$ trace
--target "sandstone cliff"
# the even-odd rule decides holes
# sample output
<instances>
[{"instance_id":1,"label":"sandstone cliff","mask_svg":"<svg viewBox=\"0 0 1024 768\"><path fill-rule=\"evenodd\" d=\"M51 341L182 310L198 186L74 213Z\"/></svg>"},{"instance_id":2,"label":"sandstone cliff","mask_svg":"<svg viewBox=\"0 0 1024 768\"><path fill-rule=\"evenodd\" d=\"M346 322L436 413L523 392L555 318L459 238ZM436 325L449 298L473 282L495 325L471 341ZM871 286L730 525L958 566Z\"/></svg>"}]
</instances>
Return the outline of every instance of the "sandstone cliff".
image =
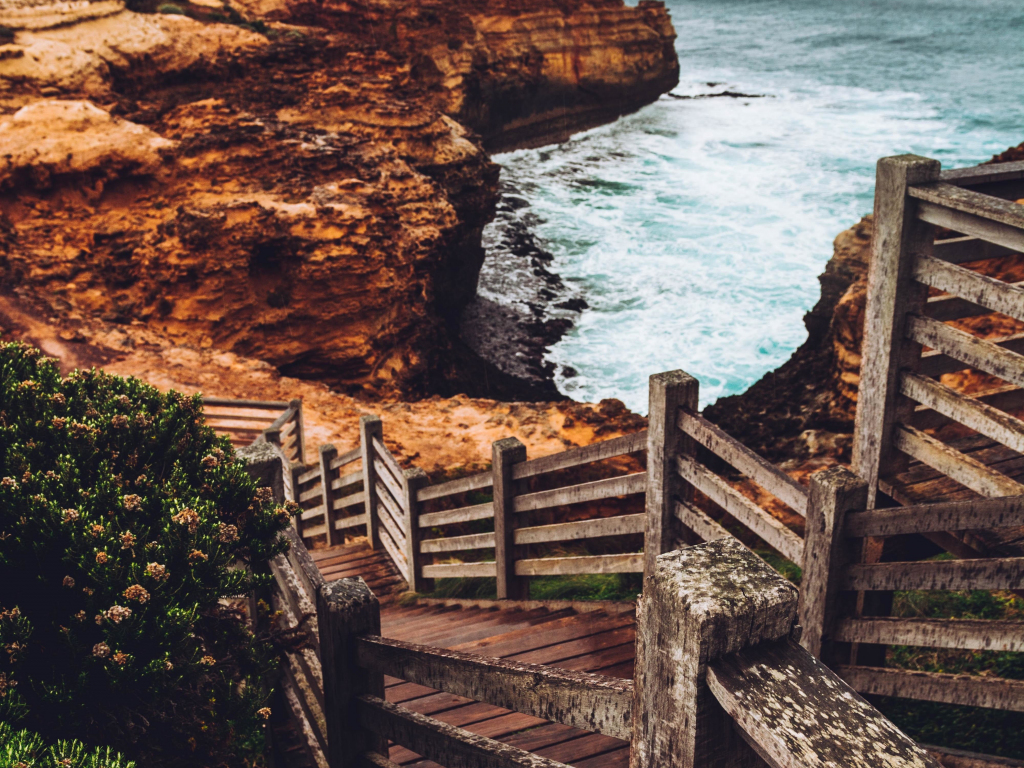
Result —
<instances>
[{"instance_id":1,"label":"sandstone cliff","mask_svg":"<svg viewBox=\"0 0 1024 768\"><path fill-rule=\"evenodd\" d=\"M457 342L451 326L474 292L483 255L479 235L496 205L497 168L486 155L477 129L495 146L553 136L600 122L652 99L675 82L677 68L667 14L657 2L633 10L614 0L435 3L263 0L230 6L213 0L158 7L182 13L135 13L116 0L55 3L48 0L14 0L0 8L0 275L3 288L35 301L70 327L100 322L143 326L174 343L228 351L266 361L289 376L323 379L340 389L406 397L460 392L539 396L476 359Z\"/></svg>"}]
</instances>

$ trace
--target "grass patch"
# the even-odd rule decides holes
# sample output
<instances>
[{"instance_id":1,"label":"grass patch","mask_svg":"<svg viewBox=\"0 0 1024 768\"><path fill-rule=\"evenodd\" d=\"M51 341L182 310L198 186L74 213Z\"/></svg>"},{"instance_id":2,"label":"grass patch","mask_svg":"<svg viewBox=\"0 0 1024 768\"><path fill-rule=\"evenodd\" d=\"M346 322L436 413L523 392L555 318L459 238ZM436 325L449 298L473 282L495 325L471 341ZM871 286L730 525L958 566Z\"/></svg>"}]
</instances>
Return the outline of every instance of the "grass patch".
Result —
<instances>
[{"instance_id":1,"label":"grass patch","mask_svg":"<svg viewBox=\"0 0 1024 768\"><path fill-rule=\"evenodd\" d=\"M569 576L534 577L530 579L529 588L530 599L541 600L617 601L635 601L641 591L643 578L640 573L619 573L615 574L585 574Z\"/></svg>"}]
</instances>

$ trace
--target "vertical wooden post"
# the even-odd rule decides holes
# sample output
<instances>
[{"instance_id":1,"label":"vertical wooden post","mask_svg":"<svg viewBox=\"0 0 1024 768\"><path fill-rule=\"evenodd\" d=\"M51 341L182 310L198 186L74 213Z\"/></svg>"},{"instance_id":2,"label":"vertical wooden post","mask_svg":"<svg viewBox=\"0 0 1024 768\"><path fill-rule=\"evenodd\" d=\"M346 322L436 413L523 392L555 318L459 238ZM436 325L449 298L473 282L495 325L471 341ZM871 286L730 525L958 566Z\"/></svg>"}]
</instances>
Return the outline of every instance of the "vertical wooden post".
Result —
<instances>
[{"instance_id":1,"label":"vertical wooden post","mask_svg":"<svg viewBox=\"0 0 1024 768\"><path fill-rule=\"evenodd\" d=\"M291 399L289 406L296 409L294 433L296 437L296 443L297 461L304 464L304 429L302 407L302 402L301 398Z\"/></svg>"},{"instance_id":2,"label":"vertical wooden post","mask_svg":"<svg viewBox=\"0 0 1024 768\"><path fill-rule=\"evenodd\" d=\"M802 629L801 645L813 655L820 658L827 664L834 662L827 648L839 609L839 586L845 566L852 561L851 548L843 533L846 512L865 510L867 500L867 485L861 478L845 467L834 467L811 476L805 531L804 558L799 607L799 616Z\"/></svg>"},{"instance_id":3,"label":"vertical wooden post","mask_svg":"<svg viewBox=\"0 0 1024 768\"><path fill-rule=\"evenodd\" d=\"M379 602L361 578L338 579L322 586L317 595L317 618L324 692L324 711L330 768L355 768L361 764L359 756L368 751L387 756L387 740L360 726L355 704L357 695L384 697L383 674L359 667L356 662L355 638L364 634L380 635Z\"/></svg>"},{"instance_id":4,"label":"vertical wooden post","mask_svg":"<svg viewBox=\"0 0 1024 768\"><path fill-rule=\"evenodd\" d=\"M365 508L367 535L372 549L380 549L381 543L378 528L379 524L377 512L378 501L376 486L377 481L374 463L374 455L373 438L376 437L383 442L382 431L382 423L379 417L372 415L362 415L360 419L360 440L363 470L363 484L365 499Z\"/></svg>"},{"instance_id":5,"label":"vertical wooden post","mask_svg":"<svg viewBox=\"0 0 1024 768\"><path fill-rule=\"evenodd\" d=\"M319 454L319 460L321 477L322 499L324 510L324 518L326 526L326 543L327 547L334 546L338 537L334 524L334 512L333 508L335 496L334 491L331 487L333 473L330 467L331 461L337 457L338 453L334 445L330 444L320 445Z\"/></svg>"},{"instance_id":6,"label":"vertical wooden post","mask_svg":"<svg viewBox=\"0 0 1024 768\"><path fill-rule=\"evenodd\" d=\"M512 465L526 461L526 447L517 438L508 438L492 443L493 500L495 535L495 551L498 599L525 599L527 590L526 580L515 575L515 558L514 531L516 527L516 514L513 509L514 483L512 476Z\"/></svg>"},{"instance_id":7,"label":"vertical wooden post","mask_svg":"<svg viewBox=\"0 0 1024 768\"><path fill-rule=\"evenodd\" d=\"M408 587L411 592L424 592L433 590L433 580L421 578L421 573L423 562L423 557L420 551L421 531L419 524L419 503L416 498L418 490L427 485L428 479L426 473L420 468L405 469L403 475L403 509L405 513L406 543L406 560L409 570Z\"/></svg>"},{"instance_id":8,"label":"vertical wooden post","mask_svg":"<svg viewBox=\"0 0 1024 768\"><path fill-rule=\"evenodd\" d=\"M299 488L298 477L307 469L303 463L291 463L291 490L288 498L298 504L298 486ZM292 524L301 541L302 526L302 511L292 518Z\"/></svg>"},{"instance_id":9,"label":"vertical wooden post","mask_svg":"<svg viewBox=\"0 0 1024 768\"><path fill-rule=\"evenodd\" d=\"M695 442L678 428L677 415L680 407L696 413L698 405L699 382L684 372L679 370L651 375L649 381L649 404L648 427L645 549L644 574L652 572L657 556L673 549L678 538L675 511L676 500L692 501L693 490L679 475L676 466L676 457L683 454L694 455L696 450Z\"/></svg>"},{"instance_id":10,"label":"vertical wooden post","mask_svg":"<svg viewBox=\"0 0 1024 768\"><path fill-rule=\"evenodd\" d=\"M638 603L632 739L629 768L745 768L764 764L740 736L707 687L706 674L709 662L756 644L787 638L795 625L798 596L795 588L734 538L713 541L658 556L651 571L645 575L644 590Z\"/></svg>"},{"instance_id":11,"label":"vertical wooden post","mask_svg":"<svg viewBox=\"0 0 1024 768\"><path fill-rule=\"evenodd\" d=\"M908 417L914 404L900 394L899 373L901 368L915 368L920 357L920 345L905 338L906 315L922 312L928 289L912 280L913 263L918 256L932 254L934 228L916 217L917 203L906 194L909 185L938 181L940 169L939 161L912 155L881 158L877 163L872 251L868 275L868 286L853 457L854 470L868 483L868 508L874 509L879 479L883 467L887 474L902 471L908 458L893 447L894 424Z\"/></svg>"}]
</instances>

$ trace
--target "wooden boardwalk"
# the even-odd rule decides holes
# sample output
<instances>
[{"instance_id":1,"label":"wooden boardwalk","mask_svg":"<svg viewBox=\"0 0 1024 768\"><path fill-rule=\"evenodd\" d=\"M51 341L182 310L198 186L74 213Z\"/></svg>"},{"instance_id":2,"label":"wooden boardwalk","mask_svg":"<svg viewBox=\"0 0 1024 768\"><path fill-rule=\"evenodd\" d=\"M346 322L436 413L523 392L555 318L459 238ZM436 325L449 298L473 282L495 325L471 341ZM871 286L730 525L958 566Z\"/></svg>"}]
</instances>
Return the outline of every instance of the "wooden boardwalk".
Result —
<instances>
[{"instance_id":1,"label":"wooden boardwalk","mask_svg":"<svg viewBox=\"0 0 1024 768\"><path fill-rule=\"evenodd\" d=\"M481 608L434 605L401 606L392 598L406 587L386 555L359 544L310 552L326 579L362 576L381 600L382 636L459 650L481 655L524 661L633 679L635 615L632 611L620 612L506 608ZM621 740L572 728L392 678L385 678L387 700L466 730L508 743L556 761L583 768L624 768L628 763L628 745ZM389 758L398 765L420 768L433 768L437 765L402 747L392 745Z\"/></svg>"}]
</instances>

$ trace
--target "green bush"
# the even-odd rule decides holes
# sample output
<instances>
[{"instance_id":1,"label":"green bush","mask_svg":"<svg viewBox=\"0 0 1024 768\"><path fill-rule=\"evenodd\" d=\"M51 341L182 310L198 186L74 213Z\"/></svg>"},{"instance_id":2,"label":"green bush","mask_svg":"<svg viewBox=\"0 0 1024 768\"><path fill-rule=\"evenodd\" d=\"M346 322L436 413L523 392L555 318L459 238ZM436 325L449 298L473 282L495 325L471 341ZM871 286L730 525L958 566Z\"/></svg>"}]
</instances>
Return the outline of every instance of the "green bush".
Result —
<instances>
[{"instance_id":1,"label":"green bush","mask_svg":"<svg viewBox=\"0 0 1024 768\"><path fill-rule=\"evenodd\" d=\"M50 745L39 735L26 730L16 730L8 723L0 721L0 768L135 768L135 764L107 747L88 748L79 741L60 740Z\"/></svg>"},{"instance_id":2,"label":"green bush","mask_svg":"<svg viewBox=\"0 0 1024 768\"><path fill-rule=\"evenodd\" d=\"M267 635L255 636L227 598L247 595L269 582L264 563L288 546L279 534L290 514L275 504L267 489L258 491L228 443L203 424L201 398L160 392L140 381L79 370L62 379L54 362L28 346L0 345L0 646L0 719L26 726L48 738L78 738L90 743L96 736L136 759L168 765L257 764L262 758L270 682L276 661Z\"/></svg>"},{"instance_id":3,"label":"green bush","mask_svg":"<svg viewBox=\"0 0 1024 768\"><path fill-rule=\"evenodd\" d=\"M172 3L162 3L157 8L157 12L161 14L186 15L186 11L177 5Z\"/></svg>"}]
</instances>

